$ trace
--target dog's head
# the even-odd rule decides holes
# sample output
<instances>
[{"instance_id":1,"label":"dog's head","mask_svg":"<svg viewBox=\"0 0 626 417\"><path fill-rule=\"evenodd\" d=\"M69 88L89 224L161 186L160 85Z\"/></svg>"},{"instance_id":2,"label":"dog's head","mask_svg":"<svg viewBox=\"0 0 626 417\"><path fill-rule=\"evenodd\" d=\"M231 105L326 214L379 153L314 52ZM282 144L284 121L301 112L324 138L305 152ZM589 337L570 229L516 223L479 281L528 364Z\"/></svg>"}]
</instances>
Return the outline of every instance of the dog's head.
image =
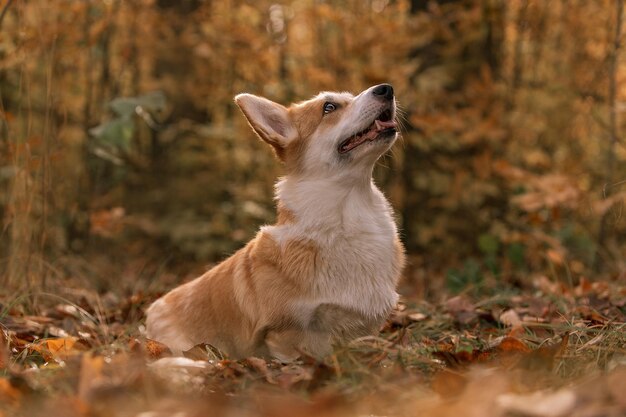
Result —
<instances>
[{"instance_id":1,"label":"dog's head","mask_svg":"<svg viewBox=\"0 0 626 417\"><path fill-rule=\"evenodd\" d=\"M235 101L246 117L250 125L259 137L272 146L277 156L285 165L289 173L301 173L307 175L331 175L335 172L339 174L371 168L376 160L391 147L397 137L396 106L392 85L382 84L367 89L356 96L346 93L322 92L312 99L286 107L267 99L249 94L240 94L235 97Z\"/></svg>"}]
</instances>

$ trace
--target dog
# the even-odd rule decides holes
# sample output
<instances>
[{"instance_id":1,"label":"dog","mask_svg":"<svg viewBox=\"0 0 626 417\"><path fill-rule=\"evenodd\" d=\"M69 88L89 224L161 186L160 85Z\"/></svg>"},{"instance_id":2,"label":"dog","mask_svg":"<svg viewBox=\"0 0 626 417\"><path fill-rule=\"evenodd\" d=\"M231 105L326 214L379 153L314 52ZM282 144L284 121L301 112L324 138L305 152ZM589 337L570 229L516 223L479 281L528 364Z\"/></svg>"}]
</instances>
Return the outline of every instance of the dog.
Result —
<instances>
[{"instance_id":1,"label":"dog","mask_svg":"<svg viewBox=\"0 0 626 417\"><path fill-rule=\"evenodd\" d=\"M394 91L390 84L380 84L367 89L356 96L348 93L323 92L309 100L286 107L262 97L243 93L234 98L254 132L271 147L287 172L276 184L277 224L262 227L251 241L227 259L199 277L174 289L154 302L147 310L146 337L162 342L178 355L200 343L208 343L235 359L256 356L290 362L304 354L321 358L332 352L332 346L377 332L397 302L396 288L405 262L404 249L399 238L391 207L381 191L373 184L372 173L376 161L391 148L398 136Z\"/></svg>"}]
</instances>

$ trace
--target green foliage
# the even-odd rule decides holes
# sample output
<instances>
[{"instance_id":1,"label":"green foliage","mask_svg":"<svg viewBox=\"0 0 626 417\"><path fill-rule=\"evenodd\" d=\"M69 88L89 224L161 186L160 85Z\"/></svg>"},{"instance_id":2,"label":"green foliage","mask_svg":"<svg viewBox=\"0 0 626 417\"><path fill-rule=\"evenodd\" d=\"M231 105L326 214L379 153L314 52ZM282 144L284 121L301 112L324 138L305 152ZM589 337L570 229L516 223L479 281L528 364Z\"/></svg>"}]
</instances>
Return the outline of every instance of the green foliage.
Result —
<instances>
[{"instance_id":1,"label":"green foliage","mask_svg":"<svg viewBox=\"0 0 626 417\"><path fill-rule=\"evenodd\" d=\"M597 251L597 246L589 232L582 229L579 224L571 223L566 223L562 229L556 231L555 235L559 240L571 253L574 258L588 263L592 262L594 256Z\"/></svg>"},{"instance_id":2,"label":"green foliage","mask_svg":"<svg viewBox=\"0 0 626 417\"><path fill-rule=\"evenodd\" d=\"M518 242L513 242L512 244L508 245L507 250L507 258L512 262L516 269L523 269L525 262L525 251L526 251L525 247L522 243Z\"/></svg>"},{"instance_id":3,"label":"green foliage","mask_svg":"<svg viewBox=\"0 0 626 417\"><path fill-rule=\"evenodd\" d=\"M105 146L124 151L128 151L130 148L135 129L135 123L133 119L130 115L124 115L102 124L90 130L90 134L96 138L101 146Z\"/></svg>"},{"instance_id":4,"label":"green foliage","mask_svg":"<svg viewBox=\"0 0 626 417\"><path fill-rule=\"evenodd\" d=\"M115 114L121 117L129 117L136 113L141 113L142 111L146 111L152 114L157 114L165 111L167 104L165 94L161 91L156 91L141 96L135 97L116 98L109 103L109 106Z\"/></svg>"},{"instance_id":5,"label":"green foliage","mask_svg":"<svg viewBox=\"0 0 626 417\"><path fill-rule=\"evenodd\" d=\"M162 91L158 91L135 97L115 98L108 104L116 117L89 130L89 132L96 140L94 147L94 153L98 156L113 162L119 163L119 158L116 154L129 152L132 146L132 141L138 128L137 123L145 123L151 128L157 128L152 116L162 113L166 107L166 98Z\"/></svg>"},{"instance_id":6,"label":"green foliage","mask_svg":"<svg viewBox=\"0 0 626 417\"><path fill-rule=\"evenodd\" d=\"M446 285L448 290L455 294L459 293L470 287L475 290L479 290L484 281L484 278L481 265L478 261L472 258L468 258L464 263L462 268L453 268L449 269L446 275Z\"/></svg>"},{"instance_id":7,"label":"green foliage","mask_svg":"<svg viewBox=\"0 0 626 417\"><path fill-rule=\"evenodd\" d=\"M481 234L478 238L478 246L484 257L484 262L487 267L494 275L498 275L498 254L500 246L500 243L496 237L490 234L484 233L486 234Z\"/></svg>"}]
</instances>

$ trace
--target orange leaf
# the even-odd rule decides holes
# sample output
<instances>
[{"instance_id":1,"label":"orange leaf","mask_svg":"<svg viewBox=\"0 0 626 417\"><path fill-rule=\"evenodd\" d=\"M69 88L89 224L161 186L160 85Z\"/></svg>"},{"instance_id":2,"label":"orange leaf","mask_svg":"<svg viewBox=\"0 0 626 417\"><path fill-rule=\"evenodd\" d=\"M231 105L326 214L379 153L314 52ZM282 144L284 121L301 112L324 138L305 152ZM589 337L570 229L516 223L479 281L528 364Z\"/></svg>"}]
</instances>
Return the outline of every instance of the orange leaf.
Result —
<instances>
[{"instance_id":1,"label":"orange leaf","mask_svg":"<svg viewBox=\"0 0 626 417\"><path fill-rule=\"evenodd\" d=\"M171 350L164 344L154 340L146 339L145 348L145 354L152 359L158 359L162 357L171 355Z\"/></svg>"},{"instance_id":2,"label":"orange leaf","mask_svg":"<svg viewBox=\"0 0 626 417\"><path fill-rule=\"evenodd\" d=\"M498 350L502 352L513 352L528 353L532 351L525 343L520 340L516 338L507 336L501 342L497 347Z\"/></svg>"},{"instance_id":3,"label":"orange leaf","mask_svg":"<svg viewBox=\"0 0 626 417\"><path fill-rule=\"evenodd\" d=\"M76 354L80 351L85 351L85 346L79 342L78 338L74 337L66 337L64 338L55 338L42 340L29 346L33 350L39 353L48 361L52 359L59 360L64 360L71 356Z\"/></svg>"},{"instance_id":4,"label":"orange leaf","mask_svg":"<svg viewBox=\"0 0 626 417\"><path fill-rule=\"evenodd\" d=\"M562 356L568 346L569 338L569 333L565 333L562 337L561 343L550 345L544 345L533 351L525 358L523 366L529 369L551 369L554 363L555 358Z\"/></svg>"},{"instance_id":5,"label":"orange leaf","mask_svg":"<svg viewBox=\"0 0 626 417\"><path fill-rule=\"evenodd\" d=\"M72 350L72 349L76 342L76 338L60 338L58 339L49 339L45 341L47 347L50 352L54 354L58 354Z\"/></svg>"}]
</instances>

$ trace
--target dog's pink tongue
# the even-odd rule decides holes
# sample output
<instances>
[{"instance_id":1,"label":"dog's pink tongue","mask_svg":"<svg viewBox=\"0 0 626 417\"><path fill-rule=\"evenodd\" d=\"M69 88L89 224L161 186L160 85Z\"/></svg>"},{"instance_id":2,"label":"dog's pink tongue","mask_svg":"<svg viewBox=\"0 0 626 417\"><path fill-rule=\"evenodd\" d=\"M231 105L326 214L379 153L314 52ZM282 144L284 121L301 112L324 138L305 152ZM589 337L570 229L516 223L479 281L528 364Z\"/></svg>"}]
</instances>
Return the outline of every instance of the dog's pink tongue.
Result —
<instances>
[{"instance_id":1,"label":"dog's pink tongue","mask_svg":"<svg viewBox=\"0 0 626 417\"><path fill-rule=\"evenodd\" d=\"M388 121L384 121L376 120L375 119L376 131L381 131L388 128L392 127L396 127L396 122L392 120Z\"/></svg>"},{"instance_id":2,"label":"dog's pink tongue","mask_svg":"<svg viewBox=\"0 0 626 417\"><path fill-rule=\"evenodd\" d=\"M360 143L364 141L370 140L374 140L378 135L382 131L388 128L396 127L396 121L384 121L376 120L372 126L369 131L368 131L360 137L358 142Z\"/></svg>"}]
</instances>

